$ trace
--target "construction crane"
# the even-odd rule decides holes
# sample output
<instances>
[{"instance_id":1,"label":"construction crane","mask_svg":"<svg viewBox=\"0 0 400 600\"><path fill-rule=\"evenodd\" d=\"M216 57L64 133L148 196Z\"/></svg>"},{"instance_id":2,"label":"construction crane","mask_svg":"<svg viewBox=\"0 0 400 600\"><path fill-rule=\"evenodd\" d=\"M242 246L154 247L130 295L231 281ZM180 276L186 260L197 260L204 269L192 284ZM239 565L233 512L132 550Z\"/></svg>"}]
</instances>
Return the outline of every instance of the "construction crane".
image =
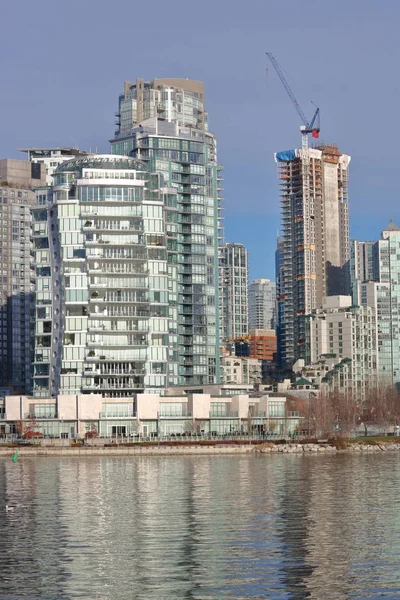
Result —
<instances>
[{"instance_id":1,"label":"construction crane","mask_svg":"<svg viewBox=\"0 0 400 600\"><path fill-rule=\"evenodd\" d=\"M273 66L303 123L300 129L302 137L302 148L300 152L302 176L302 185L300 196L293 192L292 202L301 202L301 216L303 224L301 236L304 255L303 266L304 270L299 273L295 285L296 293L303 298L304 305L301 309L302 314L296 313L296 319L299 320L303 314L309 313L316 306L316 268L315 223L315 199L310 187L310 172L311 168L310 155L308 148L308 136L311 132L312 138L319 138L320 127L319 122L319 110L317 106L311 122L309 122L294 95L277 61L272 53L266 52ZM304 339L302 335L298 338L298 344L304 344ZM299 335L302 330L299 323Z\"/></svg>"},{"instance_id":2,"label":"construction crane","mask_svg":"<svg viewBox=\"0 0 400 600\"><path fill-rule=\"evenodd\" d=\"M279 64L272 53L268 52L266 53L270 60L287 93L300 117L303 124L300 128L302 136L302 149L304 150L308 149L308 134L311 134L313 138L319 138L320 127L319 124L319 110L318 106L310 123L306 117L286 79Z\"/></svg>"}]
</instances>

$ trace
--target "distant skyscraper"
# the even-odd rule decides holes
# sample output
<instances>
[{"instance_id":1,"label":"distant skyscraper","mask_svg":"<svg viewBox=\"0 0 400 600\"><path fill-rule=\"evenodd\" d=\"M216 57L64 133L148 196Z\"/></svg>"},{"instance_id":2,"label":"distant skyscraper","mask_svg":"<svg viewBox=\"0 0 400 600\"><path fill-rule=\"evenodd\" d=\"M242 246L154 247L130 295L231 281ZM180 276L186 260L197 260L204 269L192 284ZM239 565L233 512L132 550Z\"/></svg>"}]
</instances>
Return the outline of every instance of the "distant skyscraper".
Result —
<instances>
[{"instance_id":1,"label":"distant skyscraper","mask_svg":"<svg viewBox=\"0 0 400 600\"><path fill-rule=\"evenodd\" d=\"M225 243L220 248L220 324L220 334L222 340L234 340L248 335L248 253L246 248L240 243Z\"/></svg>"},{"instance_id":2,"label":"distant skyscraper","mask_svg":"<svg viewBox=\"0 0 400 600\"><path fill-rule=\"evenodd\" d=\"M276 319L276 284L268 279L255 279L249 287L249 329L275 329Z\"/></svg>"},{"instance_id":3,"label":"distant skyscraper","mask_svg":"<svg viewBox=\"0 0 400 600\"><path fill-rule=\"evenodd\" d=\"M352 297L355 304L359 303L358 291L360 282L375 281L379 278L378 270L379 271L377 248L378 248L377 243L373 241L364 241L351 240L350 247L350 277Z\"/></svg>"},{"instance_id":4,"label":"distant skyscraper","mask_svg":"<svg viewBox=\"0 0 400 600\"><path fill-rule=\"evenodd\" d=\"M176 193L177 204L169 216L171 231L174 226L174 236L167 238L167 249L173 250L169 258L168 271L176 273L176 300L170 307L178 320L177 330L169 333L170 342L178 345L178 380L181 385L201 385L219 381L219 364L218 267L218 242L223 240L221 212L222 208L222 170L217 161L217 145L215 136L208 131L207 116L205 110L204 83L185 79L158 79L148 82L138 78L135 83L125 82L124 93L120 96L115 137L111 142L112 154L133 156L147 163L150 170L162 174L165 189L172 189Z\"/></svg>"},{"instance_id":5,"label":"distant skyscraper","mask_svg":"<svg viewBox=\"0 0 400 600\"><path fill-rule=\"evenodd\" d=\"M31 343L32 339L31 308L34 289L33 281L35 275L31 261L30 247L31 227L31 208L35 201L35 195L32 188L45 182L45 171L41 165L34 165L27 161L8 159L0 160L0 365L0 386L10 386L16 393L30 393L32 384L32 360Z\"/></svg>"},{"instance_id":6,"label":"distant skyscraper","mask_svg":"<svg viewBox=\"0 0 400 600\"><path fill-rule=\"evenodd\" d=\"M279 286L279 345L278 352L281 366L288 369L296 359L305 357L305 327L304 316L315 308L322 307L323 298L332 295L346 295L350 293L350 286L348 272L349 248L348 194L348 170L350 157L339 152L336 146L322 146L318 149L294 150L275 154L279 169L282 221L282 238L283 264Z\"/></svg>"}]
</instances>

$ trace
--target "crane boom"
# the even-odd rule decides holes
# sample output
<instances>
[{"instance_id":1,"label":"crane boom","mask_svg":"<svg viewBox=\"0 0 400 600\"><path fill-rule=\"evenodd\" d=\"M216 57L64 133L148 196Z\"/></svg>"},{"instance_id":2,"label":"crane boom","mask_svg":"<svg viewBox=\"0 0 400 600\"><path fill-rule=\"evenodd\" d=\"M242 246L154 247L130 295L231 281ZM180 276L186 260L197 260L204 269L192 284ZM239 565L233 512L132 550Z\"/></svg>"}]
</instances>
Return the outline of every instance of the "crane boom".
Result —
<instances>
[{"instance_id":1,"label":"crane boom","mask_svg":"<svg viewBox=\"0 0 400 600\"><path fill-rule=\"evenodd\" d=\"M311 133L313 137L318 138L320 129L319 124L319 108L317 107L311 122L308 121L292 90L285 77L279 64L272 53L268 52L266 53L270 60L287 93L300 117L304 127L301 128L303 141L303 146L308 147L308 141L307 134ZM316 121L317 125L315 126Z\"/></svg>"},{"instance_id":2,"label":"crane boom","mask_svg":"<svg viewBox=\"0 0 400 600\"><path fill-rule=\"evenodd\" d=\"M273 54L269 52L266 53L275 69L275 70L279 77L285 89L297 111L304 125L308 128L310 128L310 124L308 123L307 119L296 98L285 77L279 64L276 60Z\"/></svg>"}]
</instances>

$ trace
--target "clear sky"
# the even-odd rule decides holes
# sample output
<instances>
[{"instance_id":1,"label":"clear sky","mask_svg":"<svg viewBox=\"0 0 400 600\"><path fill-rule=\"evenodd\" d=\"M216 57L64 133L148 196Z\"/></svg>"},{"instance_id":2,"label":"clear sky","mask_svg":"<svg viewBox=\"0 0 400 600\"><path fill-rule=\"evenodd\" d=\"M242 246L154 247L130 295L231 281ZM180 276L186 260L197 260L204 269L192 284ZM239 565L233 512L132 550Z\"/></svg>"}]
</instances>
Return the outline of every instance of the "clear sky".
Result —
<instances>
[{"instance_id":1,"label":"clear sky","mask_svg":"<svg viewBox=\"0 0 400 600\"><path fill-rule=\"evenodd\" d=\"M160 77L185 77L205 81L210 129L218 135L219 160L225 167L225 210L226 240L245 243L250 253L251 277L274 277L274 253L279 220L277 173L272 153L300 146L299 118L264 53L271 50L284 70L307 116L312 117L311 99L321 108L321 141L338 144L340 150L352 156L350 175L350 208L352 236L362 239L376 239L391 217L400 224L399 189L399 114L400 96L399 67L400 49L399 42L400 0L344 0L335 3L324 0L245 0L203 0L196 2L188 0L70 0L66 2L15 0L2 3L1 36L0 157L21 157L16 148L31 146L71 146L107 152L114 129L114 116L124 80Z\"/></svg>"}]
</instances>

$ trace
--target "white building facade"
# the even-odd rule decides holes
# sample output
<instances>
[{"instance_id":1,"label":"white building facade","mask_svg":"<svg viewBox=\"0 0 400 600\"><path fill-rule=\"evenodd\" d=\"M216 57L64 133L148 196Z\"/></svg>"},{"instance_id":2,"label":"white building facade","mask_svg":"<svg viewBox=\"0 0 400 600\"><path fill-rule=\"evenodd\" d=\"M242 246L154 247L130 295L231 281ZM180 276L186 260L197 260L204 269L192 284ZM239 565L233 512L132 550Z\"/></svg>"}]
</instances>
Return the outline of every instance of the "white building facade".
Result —
<instances>
[{"instance_id":1,"label":"white building facade","mask_svg":"<svg viewBox=\"0 0 400 600\"><path fill-rule=\"evenodd\" d=\"M176 209L176 192L160 186L160 177L149 172L145 164L133 158L105 155L76 158L63 163L55 171L52 202L50 206L37 206L33 212L33 244L37 269L36 292L36 326L34 372L34 395L39 397L98 392L105 396L128 396L141 391L158 391L177 382L176 346L177 342L177 285L176 266L168 264L166 238L177 236L173 224L167 225L169 212Z\"/></svg>"},{"instance_id":2,"label":"white building facade","mask_svg":"<svg viewBox=\"0 0 400 600\"><path fill-rule=\"evenodd\" d=\"M224 384L247 384L255 386L262 383L262 361L256 359L243 357L229 356L223 356L221 359L221 366L222 380Z\"/></svg>"},{"instance_id":3,"label":"white building facade","mask_svg":"<svg viewBox=\"0 0 400 600\"><path fill-rule=\"evenodd\" d=\"M377 366L376 321L375 314L371 307L352 306L351 296L334 296L326 298L322 309L317 309L307 316L306 321L307 351L306 365L312 365L324 358L336 358L338 366L343 358L351 361L346 367L347 387L353 391L362 400L369 389L376 387L378 373Z\"/></svg>"}]
</instances>

